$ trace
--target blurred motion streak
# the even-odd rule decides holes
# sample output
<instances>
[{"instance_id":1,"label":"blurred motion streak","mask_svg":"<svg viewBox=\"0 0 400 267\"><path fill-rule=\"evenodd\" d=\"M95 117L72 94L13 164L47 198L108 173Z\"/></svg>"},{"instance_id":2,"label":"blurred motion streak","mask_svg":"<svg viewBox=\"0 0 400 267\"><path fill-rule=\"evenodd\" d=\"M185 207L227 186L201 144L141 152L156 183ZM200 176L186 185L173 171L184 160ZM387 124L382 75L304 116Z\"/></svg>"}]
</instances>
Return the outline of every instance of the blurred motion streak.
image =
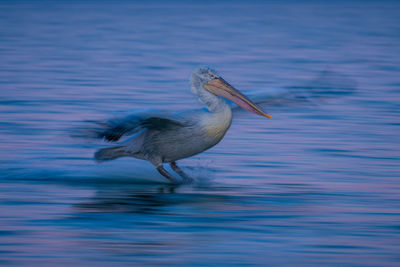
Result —
<instances>
[{"instance_id":1,"label":"blurred motion streak","mask_svg":"<svg viewBox=\"0 0 400 267\"><path fill-rule=\"evenodd\" d=\"M186 2L175 0L166 2L112 1L0 1L0 266L123 266L127 265L220 266L242 265L259 266L272 265L399 266L400 236L400 43L399 2L395 1L250 1ZM81 120L102 120L110 115L123 116L135 110L153 107L173 111L203 108L190 93L189 75L193 70L205 64L219 70L225 79L272 116L270 120L234 109L231 128L220 143L207 151L179 162L184 172L195 179L195 183L176 186L167 184L150 162L124 157L105 164L96 164L92 154L104 146L96 142L69 137L72 131L86 127Z\"/></svg>"}]
</instances>

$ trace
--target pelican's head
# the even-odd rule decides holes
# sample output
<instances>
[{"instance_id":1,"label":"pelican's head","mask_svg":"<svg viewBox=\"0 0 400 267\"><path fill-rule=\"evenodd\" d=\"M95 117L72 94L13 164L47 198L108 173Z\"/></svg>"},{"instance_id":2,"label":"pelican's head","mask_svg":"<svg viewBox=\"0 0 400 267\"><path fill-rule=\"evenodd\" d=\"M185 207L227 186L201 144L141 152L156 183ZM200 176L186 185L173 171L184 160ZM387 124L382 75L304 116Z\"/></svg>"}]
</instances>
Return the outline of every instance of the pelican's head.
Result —
<instances>
[{"instance_id":1,"label":"pelican's head","mask_svg":"<svg viewBox=\"0 0 400 267\"><path fill-rule=\"evenodd\" d=\"M193 89L200 87L215 95L223 97L228 99L232 101L242 108L247 110L258 115L265 116L263 117L271 118L271 116L262 111L259 107L239 91L232 86L227 82L214 70L210 68L206 67L200 67L193 72L191 76L191 81Z\"/></svg>"}]
</instances>

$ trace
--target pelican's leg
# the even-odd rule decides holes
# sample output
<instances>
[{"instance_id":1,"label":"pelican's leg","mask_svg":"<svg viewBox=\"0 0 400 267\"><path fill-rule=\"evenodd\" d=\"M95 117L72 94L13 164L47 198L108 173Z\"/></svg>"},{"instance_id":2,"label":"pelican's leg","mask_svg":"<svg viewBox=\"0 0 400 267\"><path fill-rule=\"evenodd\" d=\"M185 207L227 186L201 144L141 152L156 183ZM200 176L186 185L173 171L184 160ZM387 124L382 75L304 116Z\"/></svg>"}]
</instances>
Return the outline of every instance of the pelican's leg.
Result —
<instances>
[{"instance_id":1,"label":"pelican's leg","mask_svg":"<svg viewBox=\"0 0 400 267\"><path fill-rule=\"evenodd\" d=\"M169 173L165 170L162 164L161 164L156 167L160 174L161 174L168 179L173 183L177 183L177 180Z\"/></svg>"},{"instance_id":2,"label":"pelican's leg","mask_svg":"<svg viewBox=\"0 0 400 267\"><path fill-rule=\"evenodd\" d=\"M194 179L190 177L186 174L177 166L176 162L171 162L170 164L171 168L183 178L184 182L192 182L193 180Z\"/></svg>"}]
</instances>

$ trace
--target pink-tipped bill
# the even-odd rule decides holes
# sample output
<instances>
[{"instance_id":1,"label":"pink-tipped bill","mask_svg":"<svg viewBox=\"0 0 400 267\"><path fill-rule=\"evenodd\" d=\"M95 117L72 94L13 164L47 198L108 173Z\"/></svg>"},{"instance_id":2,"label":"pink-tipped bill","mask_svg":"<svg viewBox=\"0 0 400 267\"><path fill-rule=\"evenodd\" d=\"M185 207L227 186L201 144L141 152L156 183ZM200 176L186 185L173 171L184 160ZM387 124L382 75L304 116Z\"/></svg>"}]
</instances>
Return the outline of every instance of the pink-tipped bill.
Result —
<instances>
[{"instance_id":1,"label":"pink-tipped bill","mask_svg":"<svg viewBox=\"0 0 400 267\"><path fill-rule=\"evenodd\" d=\"M262 111L259 107L239 91L232 86L222 78L218 78L208 82L208 83L203 86L205 89L212 93L226 98L232 101L242 108L258 115L266 117L271 119L271 116Z\"/></svg>"}]
</instances>

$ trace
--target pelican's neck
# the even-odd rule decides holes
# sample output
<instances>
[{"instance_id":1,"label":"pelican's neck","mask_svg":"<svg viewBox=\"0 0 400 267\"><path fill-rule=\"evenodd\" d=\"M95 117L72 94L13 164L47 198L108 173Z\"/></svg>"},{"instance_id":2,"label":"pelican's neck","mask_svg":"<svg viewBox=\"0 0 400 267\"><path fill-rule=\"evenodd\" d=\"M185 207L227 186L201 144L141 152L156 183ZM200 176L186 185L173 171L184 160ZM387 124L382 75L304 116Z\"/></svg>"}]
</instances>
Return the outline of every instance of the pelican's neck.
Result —
<instances>
[{"instance_id":1,"label":"pelican's neck","mask_svg":"<svg viewBox=\"0 0 400 267\"><path fill-rule=\"evenodd\" d=\"M199 101L203 103L210 112L217 113L230 111L230 107L224 99L211 93L202 87L200 81L196 79L191 79L191 84L192 92L198 97Z\"/></svg>"},{"instance_id":2,"label":"pelican's neck","mask_svg":"<svg viewBox=\"0 0 400 267\"><path fill-rule=\"evenodd\" d=\"M210 143L208 143L212 146L219 142L223 137L230 126L232 121L232 112L230 107L225 100L211 93L202 87L202 84L199 79L198 79L192 75L191 80L191 84L192 92L197 95L199 100L203 103L210 112L203 115L207 115L201 119L201 124L206 133L206 135L209 139Z\"/></svg>"}]
</instances>

